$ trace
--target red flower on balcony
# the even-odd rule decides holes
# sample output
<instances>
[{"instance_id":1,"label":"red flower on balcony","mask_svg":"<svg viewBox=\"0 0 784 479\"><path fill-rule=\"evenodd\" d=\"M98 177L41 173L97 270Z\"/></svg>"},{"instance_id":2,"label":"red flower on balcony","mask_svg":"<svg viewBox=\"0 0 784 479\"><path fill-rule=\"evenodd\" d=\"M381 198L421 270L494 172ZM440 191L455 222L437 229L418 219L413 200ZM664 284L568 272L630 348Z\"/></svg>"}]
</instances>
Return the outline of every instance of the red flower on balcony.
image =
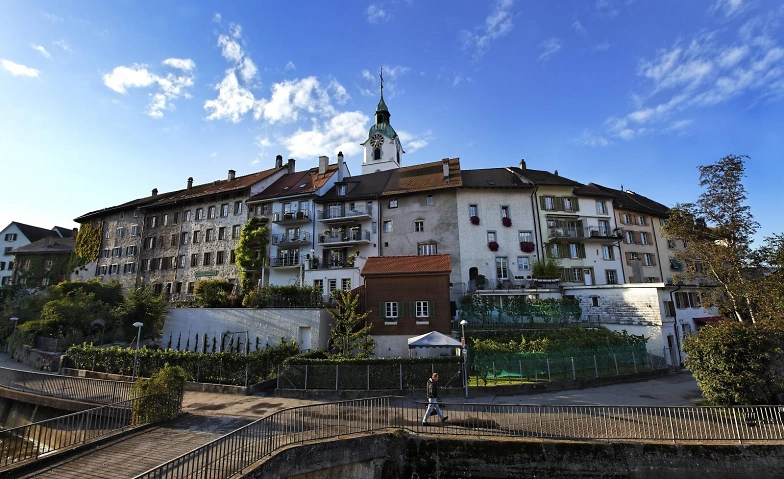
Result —
<instances>
[{"instance_id":1,"label":"red flower on balcony","mask_svg":"<svg viewBox=\"0 0 784 479\"><path fill-rule=\"evenodd\" d=\"M520 243L520 247L521 251L526 253L530 253L534 252L535 248L535 244L533 242L525 241L521 241Z\"/></svg>"},{"instance_id":2,"label":"red flower on balcony","mask_svg":"<svg viewBox=\"0 0 784 479\"><path fill-rule=\"evenodd\" d=\"M507 217L503 217L502 220L502 222L503 226L507 227L511 227L512 225L512 223L511 218Z\"/></svg>"},{"instance_id":3,"label":"red flower on balcony","mask_svg":"<svg viewBox=\"0 0 784 479\"><path fill-rule=\"evenodd\" d=\"M477 216L475 215L470 217L470 220L473 225L479 225L480 223L480 218Z\"/></svg>"},{"instance_id":4,"label":"red flower on balcony","mask_svg":"<svg viewBox=\"0 0 784 479\"><path fill-rule=\"evenodd\" d=\"M490 250L495 252L496 251L499 249L499 245L496 241L492 241L488 243L488 246Z\"/></svg>"}]
</instances>

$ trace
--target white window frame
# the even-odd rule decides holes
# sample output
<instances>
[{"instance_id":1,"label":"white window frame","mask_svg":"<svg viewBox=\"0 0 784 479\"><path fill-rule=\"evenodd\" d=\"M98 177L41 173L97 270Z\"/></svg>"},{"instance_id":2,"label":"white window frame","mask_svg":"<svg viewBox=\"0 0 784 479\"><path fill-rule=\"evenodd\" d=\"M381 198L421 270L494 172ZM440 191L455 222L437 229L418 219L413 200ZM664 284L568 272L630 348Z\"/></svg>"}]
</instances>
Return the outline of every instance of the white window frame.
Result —
<instances>
[{"instance_id":1,"label":"white window frame","mask_svg":"<svg viewBox=\"0 0 784 479\"><path fill-rule=\"evenodd\" d=\"M507 257L496 257L495 260L496 272L498 281L509 280L509 276L508 259Z\"/></svg>"},{"instance_id":2,"label":"white window frame","mask_svg":"<svg viewBox=\"0 0 784 479\"><path fill-rule=\"evenodd\" d=\"M650 244L648 238L648 233L646 232L640 232L640 236L641 244L646 245Z\"/></svg>"},{"instance_id":3,"label":"white window frame","mask_svg":"<svg viewBox=\"0 0 784 479\"><path fill-rule=\"evenodd\" d=\"M604 245L603 247L602 245L602 255L603 259L608 260L614 260L613 249L613 247L608 245Z\"/></svg>"},{"instance_id":4,"label":"white window frame","mask_svg":"<svg viewBox=\"0 0 784 479\"><path fill-rule=\"evenodd\" d=\"M618 275L616 270L605 270L605 276L606 284L610 285L611 284L618 284Z\"/></svg>"},{"instance_id":5,"label":"white window frame","mask_svg":"<svg viewBox=\"0 0 784 479\"><path fill-rule=\"evenodd\" d=\"M530 271L530 257L528 256L518 256L517 259L517 267L518 271Z\"/></svg>"},{"instance_id":6,"label":"white window frame","mask_svg":"<svg viewBox=\"0 0 784 479\"><path fill-rule=\"evenodd\" d=\"M603 214L601 215L607 214L607 211L606 202L602 200L597 200L596 203L596 208L597 214Z\"/></svg>"},{"instance_id":7,"label":"white window frame","mask_svg":"<svg viewBox=\"0 0 784 479\"><path fill-rule=\"evenodd\" d=\"M398 302L385 302L385 318L390 319L395 319L399 318Z\"/></svg>"},{"instance_id":8,"label":"white window frame","mask_svg":"<svg viewBox=\"0 0 784 479\"><path fill-rule=\"evenodd\" d=\"M651 253L644 253L643 256L643 265L646 266L653 266L652 255Z\"/></svg>"},{"instance_id":9,"label":"white window frame","mask_svg":"<svg viewBox=\"0 0 784 479\"><path fill-rule=\"evenodd\" d=\"M415 227L414 231L417 232L424 232L424 220L415 220Z\"/></svg>"},{"instance_id":10,"label":"white window frame","mask_svg":"<svg viewBox=\"0 0 784 479\"><path fill-rule=\"evenodd\" d=\"M429 301L419 301L419 300L415 302L415 318L426 318L430 317L429 312Z\"/></svg>"},{"instance_id":11,"label":"white window frame","mask_svg":"<svg viewBox=\"0 0 784 479\"><path fill-rule=\"evenodd\" d=\"M434 243L420 243L417 247L418 251L418 255L422 256L427 255L437 255L437 245Z\"/></svg>"}]
</instances>

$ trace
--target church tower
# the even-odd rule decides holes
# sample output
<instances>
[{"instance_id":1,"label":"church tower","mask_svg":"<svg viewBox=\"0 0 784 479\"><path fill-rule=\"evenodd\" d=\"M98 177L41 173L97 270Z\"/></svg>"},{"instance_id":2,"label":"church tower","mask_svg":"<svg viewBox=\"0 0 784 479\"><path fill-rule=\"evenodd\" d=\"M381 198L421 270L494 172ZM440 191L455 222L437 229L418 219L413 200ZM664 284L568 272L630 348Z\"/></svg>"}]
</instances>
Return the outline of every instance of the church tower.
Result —
<instances>
[{"instance_id":1,"label":"church tower","mask_svg":"<svg viewBox=\"0 0 784 479\"><path fill-rule=\"evenodd\" d=\"M401 167L401 157L404 152L398 136L390 124L390 114L383 97L383 69L381 76L381 96L375 114L375 123L369 130L367 139L362 145L364 149L364 157L362 165L362 174L372 173L378 171L384 171Z\"/></svg>"}]
</instances>

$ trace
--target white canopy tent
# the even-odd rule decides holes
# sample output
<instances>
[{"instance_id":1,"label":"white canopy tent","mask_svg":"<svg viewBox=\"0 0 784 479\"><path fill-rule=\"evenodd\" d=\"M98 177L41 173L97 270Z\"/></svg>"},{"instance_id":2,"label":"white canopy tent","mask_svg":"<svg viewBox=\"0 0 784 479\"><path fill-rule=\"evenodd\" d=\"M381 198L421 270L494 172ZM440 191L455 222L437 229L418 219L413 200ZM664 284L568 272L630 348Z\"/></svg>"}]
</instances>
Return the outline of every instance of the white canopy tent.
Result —
<instances>
[{"instance_id":1,"label":"white canopy tent","mask_svg":"<svg viewBox=\"0 0 784 479\"><path fill-rule=\"evenodd\" d=\"M458 354L462 346L461 342L451 337L436 331L428 333L408 339L409 356L412 356L412 350L419 348L427 348L426 354L413 354L419 356L432 356ZM451 352L456 349L458 351Z\"/></svg>"}]
</instances>

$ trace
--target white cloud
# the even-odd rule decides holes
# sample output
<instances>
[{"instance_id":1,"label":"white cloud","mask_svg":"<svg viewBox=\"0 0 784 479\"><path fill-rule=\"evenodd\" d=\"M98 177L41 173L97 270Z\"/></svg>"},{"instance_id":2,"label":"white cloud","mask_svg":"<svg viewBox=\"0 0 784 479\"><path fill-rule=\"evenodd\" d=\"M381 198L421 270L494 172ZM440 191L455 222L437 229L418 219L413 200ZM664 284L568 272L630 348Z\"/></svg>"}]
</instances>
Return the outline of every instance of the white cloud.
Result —
<instances>
[{"instance_id":1,"label":"white cloud","mask_svg":"<svg viewBox=\"0 0 784 479\"><path fill-rule=\"evenodd\" d=\"M358 155L362 150L360 144L365 138L367 134L367 125L369 118L359 111L341 112L323 123L314 123L310 130L298 130L293 135L283 138L281 142L293 157L314 157L326 154L333 155L340 151L346 156Z\"/></svg>"},{"instance_id":2,"label":"white cloud","mask_svg":"<svg viewBox=\"0 0 784 479\"><path fill-rule=\"evenodd\" d=\"M671 123L664 131L666 133L678 133L683 132L683 130L693 123L693 120L689 119L679 120Z\"/></svg>"},{"instance_id":3,"label":"white cloud","mask_svg":"<svg viewBox=\"0 0 784 479\"><path fill-rule=\"evenodd\" d=\"M193 60L189 59L170 58L163 61L162 64L185 71L192 71L195 67L195 63Z\"/></svg>"},{"instance_id":4,"label":"white cloud","mask_svg":"<svg viewBox=\"0 0 784 479\"><path fill-rule=\"evenodd\" d=\"M392 19L392 15L386 10L381 6L374 4L368 6L365 12L366 16L366 20L370 23L379 23L388 21Z\"/></svg>"},{"instance_id":5,"label":"white cloud","mask_svg":"<svg viewBox=\"0 0 784 479\"><path fill-rule=\"evenodd\" d=\"M239 68L239 72L242 79L246 82L251 83L256 77L258 72L257 68L251 59L245 56L242 61L241 67Z\"/></svg>"},{"instance_id":6,"label":"white cloud","mask_svg":"<svg viewBox=\"0 0 784 479\"><path fill-rule=\"evenodd\" d=\"M47 13L43 14L52 24L61 23L63 22L63 18L53 14Z\"/></svg>"},{"instance_id":7,"label":"white cloud","mask_svg":"<svg viewBox=\"0 0 784 479\"><path fill-rule=\"evenodd\" d=\"M598 135L591 131L586 129L582 132L581 136L572 141L575 143L591 147L605 147L611 144L611 142L602 136Z\"/></svg>"},{"instance_id":8,"label":"white cloud","mask_svg":"<svg viewBox=\"0 0 784 479\"><path fill-rule=\"evenodd\" d=\"M296 69L296 68L295 64L291 61L289 61L286 65L284 69L286 70L284 71L292 71Z\"/></svg>"},{"instance_id":9,"label":"white cloud","mask_svg":"<svg viewBox=\"0 0 784 479\"><path fill-rule=\"evenodd\" d=\"M718 0L708 9L709 13L714 14L719 13L723 13L726 18L729 18L734 16L741 12L744 8L743 0Z\"/></svg>"},{"instance_id":10,"label":"white cloud","mask_svg":"<svg viewBox=\"0 0 784 479\"><path fill-rule=\"evenodd\" d=\"M40 53L47 58L52 58L50 53L43 46L35 44L32 44L31 47L32 48Z\"/></svg>"},{"instance_id":11,"label":"white cloud","mask_svg":"<svg viewBox=\"0 0 784 479\"><path fill-rule=\"evenodd\" d=\"M730 68L734 66L744 58L749 52L749 47L742 45L740 46L728 48L723 51L718 61L719 66L723 68Z\"/></svg>"},{"instance_id":12,"label":"white cloud","mask_svg":"<svg viewBox=\"0 0 784 479\"><path fill-rule=\"evenodd\" d=\"M538 60L547 60L561 49L563 45L563 41L557 38L552 37L546 40L540 44L542 52L538 58Z\"/></svg>"},{"instance_id":13,"label":"white cloud","mask_svg":"<svg viewBox=\"0 0 784 479\"><path fill-rule=\"evenodd\" d=\"M240 86L234 69L228 69L224 78L215 88L219 93L217 98L213 100L209 100L204 103L204 109L209 112L207 120L226 119L235 123L239 122L242 116L253 109L255 101L253 94L248 90Z\"/></svg>"},{"instance_id":14,"label":"white cloud","mask_svg":"<svg viewBox=\"0 0 784 479\"><path fill-rule=\"evenodd\" d=\"M213 22L218 23L220 23L222 19L222 17L220 13L215 13L212 18Z\"/></svg>"},{"instance_id":15,"label":"white cloud","mask_svg":"<svg viewBox=\"0 0 784 479\"><path fill-rule=\"evenodd\" d=\"M481 58L489 49L492 42L509 34L514 28L512 8L514 4L514 0L495 0L493 8L491 12L485 19L484 23L476 28L472 31L463 30L461 34L464 50L469 53L476 59Z\"/></svg>"},{"instance_id":16,"label":"white cloud","mask_svg":"<svg viewBox=\"0 0 784 479\"><path fill-rule=\"evenodd\" d=\"M402 91L399 88L399 79L411 72L411 67L396 65L397 66L382 65L384 80L384 93L386 98L393 98ZM374 97L378 97L379 93L380 79L378 75L370 72L369 70L362 70L361 75L365 85L360 87L360 92L363 96Z\"/></svg>"},{"instance_id":17,"label":"white cloud","mask_svg":"<svg viewBox=\"0 0 784 479\"><path fill-rule=\"evenodd\" d=\"M182 74L169 73L165 75L160 75L150 71L146 65L120 66L116 67L109 73L103 75L104 84L109 88L118 93L127 94L129 88L146 88L154 85L158 86L158 91L150 94L150 103L147 110L148 115L154 118L162 118L164 110L170 110L174 108L171 101L180 97L190 98L189 88L193 86L193 77L191 72L196 65L189 59L177 59L171 58L161 62L165 65L182 70Z\"/></svg>"},{"instance_id":18,"label":"white cloud","mask_svg":"<svg viewBox=\"0 0 784 479\"><path fill-rule=\"evenodd\" d=\"M609 50L610 46L611 46L609 42L605 41L600 43L593 46L592 49L594 51L604 51Z\"/></svg>"},{"instance_id":19,"label":"white cloud","mask_svg":"<svg viewBox=\"0 0 784 479\"><path fill-rule=\"evenodd\" d=\"M71 47L65 40L61 39L62 40L53 41L52 44L60 48L65 51L72 51Z\"/></svg>"},{"instance_id":20,"label":"white cloud","mask_svg":"<svg viewBox=\"0 0 784 479\"><path fill-rule=\"evenodd\" d=\"M403 130L397 131L404 150L407 154L413 153L427 146L433 139L432 131L428 130L420 135L416 135Z\"/></svg>"},{"instance_id":21,"label":"white cloud","mask_svg":"<svg viewBox=\"0 0 784 479\"><path fill-rule=\"evenodd\" d=\"M233 62L238 63L242 60L242 49L239 43L234 39L226 35L220 35L218 39L218 44L222 49L222 54L225 59Z\"/></svg>"},{"instance_id":22,"label":"white cloud","mask_svg":"<svg viewBox=\"0 0 784 479\"><path fill-rule=\"evenodd\" d=\"M337 113L332 104L328 88L322 88L317 78L312 76L298 80L287 80L272 85L272 93L269 99L262 99L257 102L254 111L254 118L262 119L271 124L295 122L299 119L300 111L321 116L329 116ZM347 96L344 88L336 82L330 84L334 91L337 87L336 96L344 103Z\"/></svg>"},{"instance_id":23,"label":"white cloud","mask_svg":"<svg viewBox=\"0 0 784 479\"><path fill-rule=\"evenodd\" d=\"M3 68L14 76L34 77L38 77L41 72L37 69L25 66L3 58L0 62Z\"/></svg>"},{"instance_id":24,"label":"white cloud","mask_svg":"<svg viewBox=\"0 0 784 479\"><path fill-rule=\"evenodd\" d=\"M575 30L578 33L582 35L586 35L587 33L586 29L584 28L579 20L576 20L576 21L572 23L571 28Z\"/></svg>"}]
</instances>

